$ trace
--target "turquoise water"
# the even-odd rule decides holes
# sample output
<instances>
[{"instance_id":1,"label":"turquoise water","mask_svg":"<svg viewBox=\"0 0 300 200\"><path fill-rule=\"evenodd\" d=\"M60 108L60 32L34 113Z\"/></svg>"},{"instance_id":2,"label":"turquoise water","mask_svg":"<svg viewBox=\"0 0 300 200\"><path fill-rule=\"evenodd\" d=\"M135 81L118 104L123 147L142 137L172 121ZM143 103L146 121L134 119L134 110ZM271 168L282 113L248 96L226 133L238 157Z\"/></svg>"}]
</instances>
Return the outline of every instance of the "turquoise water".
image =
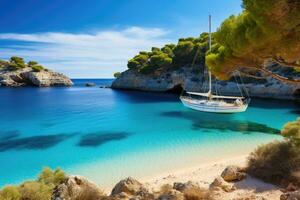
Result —
<instances>
[{"instance_id":1,"label":"turquoise water","mask_svg":"<svg viewBox=\"0 0 300 200\"><path fill-rule=\"evenodd\" d=\"M282 138L276 134L286 121L293 120L300 114L300 106L296 102L253 99L247 112L238 114L212 114L196 112L183 107L176 95L172 94L149 93L129 91L120 91L95 87L84 87L84 83L89 80L75 80L76 86L69 88L0 88L0 103L1 107L0 124L0 185L11 184L35 177L38 172L45 166L49 166L53 168L60 167L69 173L83 175L106 187L110 187L120 179L129 176L140 178L154 176L158 174L215 160L247 154L258 145ZM99 85L109 84L112 80L91 80Z\"/></svg>"}]
</instances>

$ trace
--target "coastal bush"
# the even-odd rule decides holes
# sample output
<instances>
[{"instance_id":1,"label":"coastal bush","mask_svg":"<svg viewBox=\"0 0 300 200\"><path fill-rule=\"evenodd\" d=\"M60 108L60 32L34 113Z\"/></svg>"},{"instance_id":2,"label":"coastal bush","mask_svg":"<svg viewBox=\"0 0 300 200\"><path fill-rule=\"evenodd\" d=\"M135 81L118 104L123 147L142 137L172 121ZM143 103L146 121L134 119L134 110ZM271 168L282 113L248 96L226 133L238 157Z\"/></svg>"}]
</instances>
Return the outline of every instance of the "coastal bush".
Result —
<instances>
[{"instance_id":1,"label":"coastal bush","mask_svg":"<svg viewBox=\"0 0 300 200\"><path fill-rule=\"evenodd\" d=\"M9 62L9 66L11 70L16 70L21 69L26 67L26 65L24 59L20 57L14 56L10 58Z\"/></svg>"},{"instance_id":2,"label":"coastal bush","mask_svg":"<svg viewBox=\"0 0 300 200\"><path fill-rule=\"evenodd\" d=\"M38 62L34 61L30 61L27 63L29 67L31 67L35 65L38 65Z\"/></svg>"},{"instance_id":3,"label":"coastal bush","mask_svg":"<svg viewBox=\"0 0 300 200\"><path fill-rule=\"evenodd\" d=\"M117 78L119 78L121 76L121 72L116 72L115 74L114 72L114 77Z\"/></svg>"},{"instance_id":4,"label":"coastal bush","mask_svg":"<svg viewBox=\"0 0 300 200\"><path fill-rule=\"evenodd\" d=\"M44 70L44 67L40 65L35 65L31 66L31 67L34 72L39 72Z\"/></svg>"},{"instance_id":5,"label":"coastal bush","mask_svg":"<svg viewBox=\"0 0 300 200\"><path fill-rule=\"evenodd\" d=\"M0 190L0 200L49 200L51 197L52 192L55 187L67 178L65 174L62 170L58 169L54 170L54 171L49 168L44 168L42 172L39 175L37 180L33 181L27 181L18 186L7 186Z\"/></svg>"},{"instance_id":6,"label":"coastal bush","mask_svg":"<svg viewBox=\"0 0 300 200\"><path fill-rule=\"evenodd\" d=\"M290 122L285 125L281 132L286 139L285 141L278 141L274 142L264 145L258 147L255 151L251 153L249 157L247 170L249 174L250 174L265 181L280 185L287 186L284 184L291 182L300 185L300 179L299 175L300 169L300 159L299 134L299 119L294 122Z\"/></svg>"},{"instance_id":7,"label":"coastal bush","mask_svg":"<svg viewBox=\"0 0 300 200\"><path fill-rule=\"evenodd\" d=\"M283 128L281 132L282 135L288 140L292 143L298 146L300 146L300 116L296 121L290 122L287 123Z\"/></svg>"},{"instance_id":8,"label":"coastal bush","mask_svg":"<svg viewBox=\"0 0 300 200\"><path fill-rule=\"evenodd\" d=\"M18 188L19 187L13 186L5 186L0 192L0 199L3 200L20 200L21 198L21 194Z\"/></svg>"},{"instance_id":9,"label":"coastal bush","mask_svg":"<svg viewBox=\"0 0 300 200\"><path fill-rule=\"evenodd\" d=\"M24 200L49 200L51 197L52 192L53 188L43 183L42 183L35 181L29 181L20 185L19 188L21 195L21 199Z\"/></svg>"}]
</instances>

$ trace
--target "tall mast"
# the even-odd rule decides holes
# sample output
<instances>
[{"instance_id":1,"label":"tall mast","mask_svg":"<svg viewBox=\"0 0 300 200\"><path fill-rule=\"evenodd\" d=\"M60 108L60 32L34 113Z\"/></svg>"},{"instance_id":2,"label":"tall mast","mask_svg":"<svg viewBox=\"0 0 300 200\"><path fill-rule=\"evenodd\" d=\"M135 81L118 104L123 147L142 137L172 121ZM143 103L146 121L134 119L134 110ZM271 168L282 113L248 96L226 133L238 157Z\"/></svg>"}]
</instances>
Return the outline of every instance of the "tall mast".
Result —
<instances>
[{"instance_id":1,"label":"tall mast","mask_svg":"<svg viewBox=\"0 0 300 200\"><path fill-rule=\"evenodd\" d=\"M209 51L211 51L211 15L209 15ZM209 69L208 68L209 78L209 97L211 93L211 73Z\"/></svg>"}]
</instances>

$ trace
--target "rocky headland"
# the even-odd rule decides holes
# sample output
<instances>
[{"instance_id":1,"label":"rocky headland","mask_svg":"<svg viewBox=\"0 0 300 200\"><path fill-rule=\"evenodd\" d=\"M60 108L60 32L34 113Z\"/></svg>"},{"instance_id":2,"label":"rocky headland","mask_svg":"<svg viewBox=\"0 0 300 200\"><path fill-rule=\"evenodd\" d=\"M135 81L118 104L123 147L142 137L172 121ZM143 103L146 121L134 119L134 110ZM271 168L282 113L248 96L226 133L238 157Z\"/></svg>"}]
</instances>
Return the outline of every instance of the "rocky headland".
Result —
<instances>
[{"instance_id":1,"label":"rocky headland","mask_svg":"<svg viewBox=\"0 0 300 200\"><path fill-rule=\"evenodd\" d=\"M12 57L10 61L0 61L0 86L9 87L32 86L42 87L59 86L72 86L73 82L68 77L61 73L56 72L45 68L38 64L37 62L31 61L26 64L22 58L16 57Z\"/></svg>"},{"instance_id":2,"label":"rocky headland","mask_svg":"<svg viewBox=\"0 0 300 200\"><path fill-rule=\"evenodd\" d=\"M207 89L207 74L202 73L198 70L191 67L183 67L177 70L172 70L151 74L144 74L132 69L129 69L119 75L112 84L112 88L119 89L125 89L145 91L166 92L171 91L178 92L183 89L184 90L197 92L201 91L206 92L202 89ZM251 97L271 98L280 99L300 99L300 83L291 83L279 81L271 77L265 77L261 75L260 79L249 77L242 77L244 89L246 89ZM213 90L218 92L223 95L239 95L241 94L234 77L227 81L219 81L213 80L212 84ZM287 72L277 68L280 73L295 78L300 78L300 74L293 72ZM241 84L238 76L236 76L238 82ZM246 95L244 90L242 95Z\"/></svg>"}]
</instances>

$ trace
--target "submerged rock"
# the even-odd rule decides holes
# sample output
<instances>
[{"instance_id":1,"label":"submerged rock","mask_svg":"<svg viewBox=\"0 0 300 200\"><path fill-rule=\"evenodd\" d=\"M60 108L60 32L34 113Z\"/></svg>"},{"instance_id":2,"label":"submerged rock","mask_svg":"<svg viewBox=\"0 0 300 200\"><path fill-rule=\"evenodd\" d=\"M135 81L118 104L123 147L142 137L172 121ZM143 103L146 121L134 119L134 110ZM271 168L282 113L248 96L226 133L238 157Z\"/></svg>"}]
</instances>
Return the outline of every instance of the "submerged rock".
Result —
<instances>
[{"instance_id":1,"label":"submerged rock","mask_svg":"<svg viewBox=\"0 0 300 200\"><path fill-rule=\"evenodd\" d=\"M55 188L52 194L51 200L81 200L99 200L103 198L104 196L103 191L95 184L82 177L76 176L70 176L62 183Z\"/></svg>"},{"instance_id":2,"label":"submerged rock","mask_svg":"<svg viewBox=\"0 0 300 200\"><path fill-rule=\"evenodd\" d=\"M0 85L10 87L31 86L45 87L56 86L71 86L74 84L73 83L68 77L61 73L56 72L49 70L43 70L38 72L34 71L29 67L25 67L25 68L13 71L9 70L5 68L0 70Z\"/></svg>"},{"instance_id":3,"label":"submerged rock","mask_svg":"<svg viewBox=\"0 0 300 200\"><path fill-rule=\"evenodd\" d=\"M84 85L88 87L92 87L96 86L96 84L91 82L89 82Z\"/></svg>"},{"instance_id":4,"label":"submerged rock","mask_svg":"<svg viewBox=\"0 0 300 200\"><path fill-rule=\"evenodd\" d=\"M231 165L231 166L226 167L222 173L221 176L224 180L228 182L235 181L240 181L244 179L245 177L246 179L246 173L242 172L241 173L241 169L240 167Z\"/></svg>"}]
</instances>

